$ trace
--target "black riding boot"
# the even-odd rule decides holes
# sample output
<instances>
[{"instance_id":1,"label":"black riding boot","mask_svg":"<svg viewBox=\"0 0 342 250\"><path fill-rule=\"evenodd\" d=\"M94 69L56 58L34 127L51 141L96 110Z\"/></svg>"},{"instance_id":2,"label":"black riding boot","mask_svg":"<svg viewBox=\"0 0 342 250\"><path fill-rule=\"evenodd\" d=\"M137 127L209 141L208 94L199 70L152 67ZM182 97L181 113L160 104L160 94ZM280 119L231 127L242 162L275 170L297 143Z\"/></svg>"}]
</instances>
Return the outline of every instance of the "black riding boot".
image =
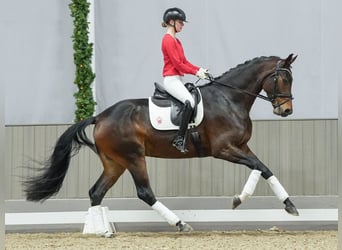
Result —
<instances>
[{"instance_id":1,"label":"black riding boot","mask_svg":"<svg viewBox=\"0 0 342 250\"><path fill-rule=\"evenodd\" d=\"M181 122L177 137L173 140L172 145L182 152L183 153L189 152L188 151L185 146L186 142L186 133L188 126L193 110L193 109L191 106L189 101L186 101L184 107L184 111L183 113Z\"/></svg>"}]
</instances>

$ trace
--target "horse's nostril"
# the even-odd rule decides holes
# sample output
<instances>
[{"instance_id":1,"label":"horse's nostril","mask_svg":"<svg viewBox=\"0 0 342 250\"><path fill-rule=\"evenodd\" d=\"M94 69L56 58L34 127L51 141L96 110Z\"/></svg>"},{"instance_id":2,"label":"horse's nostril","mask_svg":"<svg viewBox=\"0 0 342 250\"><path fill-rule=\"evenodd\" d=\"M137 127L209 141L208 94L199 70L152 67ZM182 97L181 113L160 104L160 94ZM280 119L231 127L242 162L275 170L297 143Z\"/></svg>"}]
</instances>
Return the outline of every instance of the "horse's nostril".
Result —
<instances>
[{"instance_id":1,"label":"horse's nostril","mask_svg":"<svg viewBox=\"0 0 342 250\"><path fill-rule=\"evenodd\" d=\"M285 109L284 113L288 115L292 114L292 109L287 108L289 109Z\"/></svg>"}]
</instances>

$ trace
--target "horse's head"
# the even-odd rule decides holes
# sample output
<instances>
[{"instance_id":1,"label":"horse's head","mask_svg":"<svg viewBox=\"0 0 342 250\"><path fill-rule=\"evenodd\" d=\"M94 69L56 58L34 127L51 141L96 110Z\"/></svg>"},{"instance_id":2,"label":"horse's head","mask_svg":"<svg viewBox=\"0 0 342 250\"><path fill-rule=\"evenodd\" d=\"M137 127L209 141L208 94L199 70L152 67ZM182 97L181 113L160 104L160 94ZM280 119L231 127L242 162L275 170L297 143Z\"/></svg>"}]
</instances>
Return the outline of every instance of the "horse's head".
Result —
<instances>
[{"instance_id":1,"label":"horse's head","mask_svg":"<svg viewBox=\"0 0 342 250\"><path fill-rule=\"evenodd\" d=\"M293 99L291 90L293 77L292 79L291 65L297 57L290 54L286 59L282 59L278 61L275 68L273 72L266 77L263 83L263 88L267 95L271 101L274 109L273 112L274 114L279 115L285 117L293 113L292 104L292 99Z\"/></svg>"}]
</instances>

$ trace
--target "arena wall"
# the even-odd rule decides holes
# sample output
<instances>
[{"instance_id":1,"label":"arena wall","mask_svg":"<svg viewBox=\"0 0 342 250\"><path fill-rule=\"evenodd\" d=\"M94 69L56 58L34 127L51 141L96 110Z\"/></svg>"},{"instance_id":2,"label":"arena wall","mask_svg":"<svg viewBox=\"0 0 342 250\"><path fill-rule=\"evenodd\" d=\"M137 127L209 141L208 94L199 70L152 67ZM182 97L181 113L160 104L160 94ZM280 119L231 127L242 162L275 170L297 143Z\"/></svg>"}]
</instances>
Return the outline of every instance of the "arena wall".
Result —
<instances>
[{"instance_id":1,"label":"arena wall","mask_svg":"<svg viewBox=\"0 0 342 250\"><path fill-rule=\"evenodd\" d=\"M274 172L291 196L329 196L338 194L337 180L338 154L337 120L295 120L253 121L253 135L249 144L257 156ZM225 196L231 196L240 192L249 174L250 170L245 167L212 158L205 158L183 159L179 160L148 158L147 162L152 188L158 197ZM69 126L66 125L39 126L6 126L6 162L5 166L6 186L6 200L24 199L21 182L23 178L33 174L33 171L23 166L35 166L34 160L42 161L48 157L59 135ZM84 147L72 160L70 168L63 186L56 199L71 199L88 198L88 191L98 178L102 170L101 164L95 153ZM136 193L131 176L127 170L107 195L107 198L136 198ZM274 196L265 181L260 181L255 192L254 196ZM91 126L87 132L91 139Z\"/></svg>"}]
</instances>

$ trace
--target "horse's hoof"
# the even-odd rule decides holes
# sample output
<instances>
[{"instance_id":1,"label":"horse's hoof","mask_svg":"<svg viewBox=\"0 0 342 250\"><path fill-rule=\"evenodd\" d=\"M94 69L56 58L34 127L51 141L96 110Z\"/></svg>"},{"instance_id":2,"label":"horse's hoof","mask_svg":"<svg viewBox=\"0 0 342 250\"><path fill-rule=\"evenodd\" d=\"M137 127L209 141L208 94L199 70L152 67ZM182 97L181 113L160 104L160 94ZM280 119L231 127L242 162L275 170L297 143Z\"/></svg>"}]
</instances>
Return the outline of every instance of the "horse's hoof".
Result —
<instances>
[{"instance_id":1,"label":"horse's hoof","mask_svg":"<svg viewBox=\"0 0 342 250\"><path fill-rule=\"evenodd\" d=\"M232 204L232 209L234 209L240 205L241 204L241 200L238 195L236 195L233 197Z\"/></svg>"},{"instance_id":2,"label":"horse's hoof","mask_svg":"<svg viewBox=\"0 0 342 250\"><path fill-rule=\"evenodd\" d=\"M114 233L108 231L101 233L99 233L95 234L99 237L109 238L113 238L114 237Z\"/></svg>"},{"instance_id":3,"label":"horse's hoof","mask_svg":"<svg viewBox=\"0 0 342 250\"><path fill-rule=\"evenodd\" d=\"M283 203L285 204L285 211L294 216L299 216L299 214L296 208L292 202L288 197Z\"/></svg>"},{"instance_id":4,"label":"horse's hoof","mask_svg":"<svg viewBox=\"0 0 342 250\"><path fill-rule=\"evenodd\" d=\"M194 230L189 224L185 223L180 223L178 226L179 233L180 232L192 232Z\"/></svg>"},{"instance_id":5,"label":"horse's hoof","mask_svg":"<svg viewBox=\"0 0 342 250\"><path fill-rule=\"evenodd\" d=\"M294 216L299 216L298 210L297 210L295 206L286 206L285 209L285 211Z\"/></svg>"}]
</instances>

